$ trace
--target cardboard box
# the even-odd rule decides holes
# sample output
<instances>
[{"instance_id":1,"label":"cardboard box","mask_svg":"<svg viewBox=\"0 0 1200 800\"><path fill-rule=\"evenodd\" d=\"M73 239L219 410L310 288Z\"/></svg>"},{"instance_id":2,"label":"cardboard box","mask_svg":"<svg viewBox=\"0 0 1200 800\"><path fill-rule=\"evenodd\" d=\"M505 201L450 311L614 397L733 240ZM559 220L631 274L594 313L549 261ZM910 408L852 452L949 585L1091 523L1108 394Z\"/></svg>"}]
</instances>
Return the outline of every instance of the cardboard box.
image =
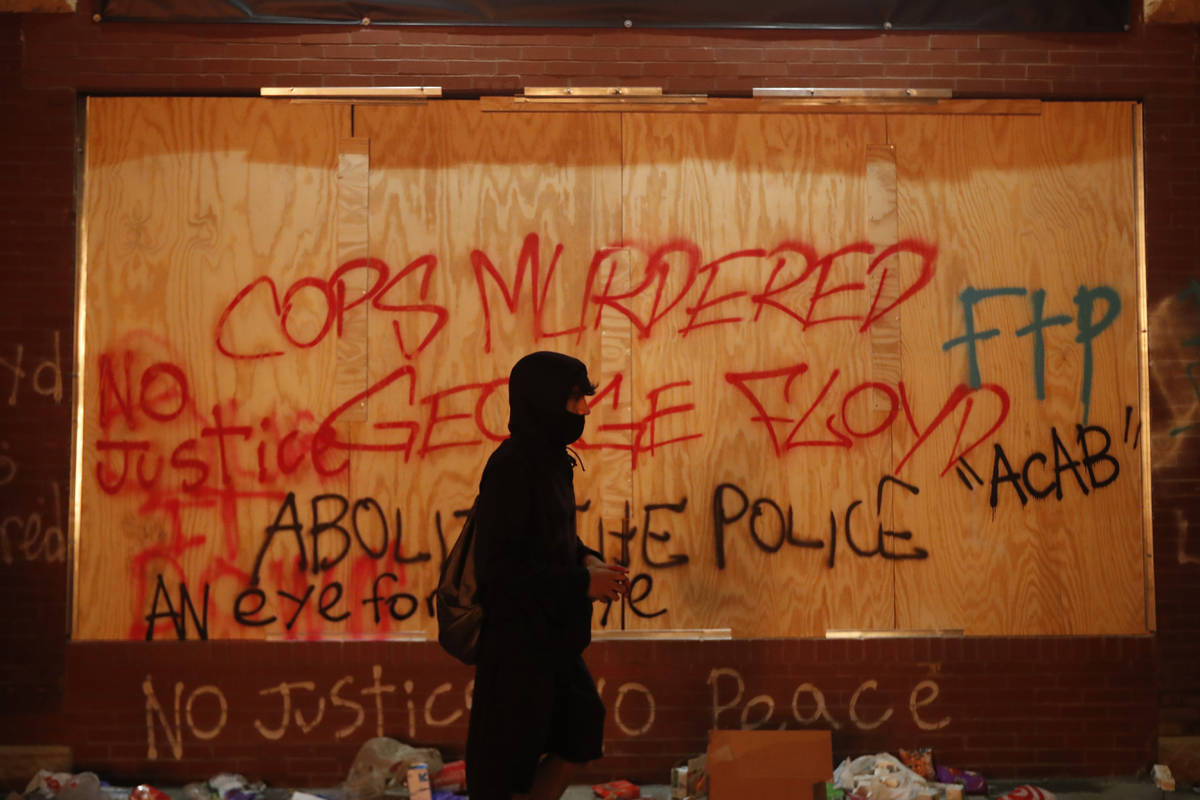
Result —
<instances>
[{"instance_id":1,"label":"cardboard box","mask_svg":"<svg viewBox=\"0 0 1200 800\"><path fill-rule=\"evenodd\" d=\"M710 784L709 800L794 800L798 798L823 800L825 796L825 783L832 778L833 762L831 735L829 731L750 731L714 730L710 732L707 759Z\"/></svg>"}]
</instances>

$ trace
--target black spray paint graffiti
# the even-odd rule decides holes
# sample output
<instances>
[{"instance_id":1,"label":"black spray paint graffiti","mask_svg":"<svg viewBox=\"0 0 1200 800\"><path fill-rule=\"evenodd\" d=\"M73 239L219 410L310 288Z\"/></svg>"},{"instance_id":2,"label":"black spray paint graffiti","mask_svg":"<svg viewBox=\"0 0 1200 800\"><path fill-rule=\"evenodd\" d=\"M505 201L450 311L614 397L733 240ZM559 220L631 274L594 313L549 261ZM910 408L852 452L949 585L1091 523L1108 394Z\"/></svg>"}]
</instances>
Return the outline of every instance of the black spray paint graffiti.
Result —
<instances>
[{"instance_id":1,"label":"black spray paint graffiti","mask_svg":"<svg viewBox=\"0 0 1200 800\"><path fill-rule=\"evenodd\" d=\"M333 569L349 555L355 541L364 553L375 560L384 559L394 530L391 558L397 565L430 561L429 552L420 552L413 556L405 556L402 549L403 521L400 509L394 509L394 521L391 526L382 506L372 497L357 498L351 506L349 499L339 494L322 494L311 498L308 531L311 541L311 555L306 548L303 535L307 527L300 520L294 492L288 492L280 506L272 523L266 529L266 535L256 557L251 579L253 586L259 583L263 559L277 533L290 532L295 538L300 570L311 570L314 575ZM336 536L335 555L322 555L322 537ZM379 540L376 549L366 540L373 531ZM331 505L335 508L332 513L322 507ZM438 523L440 534L440 513Z\"/></svg>"},{"instance_id":2,"label":"black spray paint graffiti","mask_svg":"<svg viewBox=\"0 0 1200 800\"><path fill-rule=\"evenodd\" d=\"M986 482L964 457L958 460L957 475L967 489L973 491L976 487L989 486L989 506L994 509L999 505L1001 490L1007 487L1023 507L1032 499L1043 500L1053 497L1060 502L1064 497L1064 486L1076 485L1083 496L1112 484L1120 474L1120 463L1112 451L1112 436L1100 425L1077 425L1074 439L1067 440L1077 448L1074 453L1054 426L1050 431L1050 453L1036 451L1015 462L1021 466L1017 469L1000 443L994 443L991 476ZM1129 425L1132 409L1126 409L1125 443L1129 442ZM1140 423L1135 431L1132 446L1136 449L1140 428Z\"/></svg>"},{"instance_id":3,"label":"black spray paint graffiti","mask_svg":"<svg viewBox=\"0 0 1200 800\"><path fill-rule=\"evenodd\" d=\"M421 596L405 590L404 568L443 562L450 544L440 510L433 519L439 557L428 551L405 552L404 517L399 508L387 512L375 498L320 494L301 505L290 491L285 495L265 532L247 583L226 611L238 627L264 627L279 622L290 633L304 614L330 624L344 623L357 611L367 624L402 622L420 614L431 620L435 615L432 590ZM748 544L753 550L774 557L786 548L821 552L826 568L833 569L843 548L857 558L880 558L893 561L924 560L931 556L912 531L885 528L884 512L894 503L920 495L918 487L887 474L877 481L872 504L858 498L828 513L828 532L806 532L797 526L795 506L766 496L754 498L731 481L716 485L711 494L712 544L717 570L727 569L733 541ZM630 593L615 606L606 603L598 618L599 627L626 626L628 615L647 620L667 614L670 608L653 601L655 575L689 566L693 556L672 532L672 518L681 519L690 504L687 496L674 501L644 503L635 525L634 508L626 501L618 529L610 530L603 519L596 522L594 546L605 558L632 568L639 553L640 567L631 577ZM1077 425L1075 439L1067 440L1051 427L1049 447L1014 462L1000 444L994 444L989 501L995 509L1002 493L1011 493L1023 506L1033 499L1062 498L1073 482L1084 496L1113 483L1121 472L1108 431L1099 425ZM208 638L211 585L190 588L180 580L174 594L161 573L155 576L144 637L154 639L158 623L167 622L177 638ZM268 591L259 584L267 556L283 547L284 555L272 562L278 572L287 561L299 582L291 590L278 586ZM349 586L330 578L328 572L351 557L385 567L354 578ZM958 476L968 489L989 485L964 458L959 460ZM450 513L456 529L469 511L461 508ZM577 507L578 512L590 511L590 500ZM1131 434L1127 412L1126 444ZM305 574L322 581L303 581ZM1133 432L1135 448L1140 427Z\"/></svg>"},{"instance_id":4,"label":"black spray paint graffiti","mask_svg":"<svg viewBox=\"0 0 1200 800\"><path fill-rule=\"evenodd\" d=\"M608 538L615 538L619 543L619 551L611 557L615 563L628 567L632 565L630 544L640 537L642 559L648 570L662 570L685 566L691 559L685 552L666 552L673 534L666 527L656 530L652 526L660 527L665 524L654 520L655 512L683 513L689 503L686 496L675 503L648 503L643 506L643 522L640 527L632 525L631 503L625 501L620 530L606 531L603 520L598 521L596 549L608 561L606 543ZM627 611L637 617L647 619L662 616L669 610L664 607L653 609L644 605L654 588L654 577L648 572L637 572L632 575L628 592L619 602L619 628L625 629ZM613 605L606 603L599 621L600 627L608 627ZM586 511L591 507L588 500L576 510Z\"/></svg>"},{"instance_id":5,"label":"black spray paint graffiti","mask_svg":"<svg viewBox=\"0 0 1200 800\"><path fill-rule=\"evenodd\" d=\"M838 536L839 516L831 510L829 517L830 528L827 540L797 536L793 506L788 503L786 513L781 505L771 498L760 497L752 501L743 489L732 483L722 483L713 490L711 504L717 570L725 569L728 561L727 542L731 533L743 528L757 549L768 554L777 554L786 546L817 550L827 548L826 565L831 569L835 566L838 538L842 539L855 555L862 558L877 556L891 560L923 559L929 557L927 549L913 545L911 550L901 551L887 545L895 540L911 541L913 532L885 529L882 522L878 523L873 542L863 545L852 531L856 512L864 502L856 500L847 505L841 517L842 535ZM665 522L655 520L655 513L661 518L664 513L682 514L687 509L688 497L673 503L648 503L643 506L644 515L641 527L632 525L630 504L626 502L620 530L606 532L601 521L598 528L597 549L604 555L606 538L616 538L621 545L613 560L625 566L631 566L631 543L640 540L642 560L648 570L659 571L683 567L690 562L690 556L669 545L672 535ZM654 585L654 576L649 572L637 572L631 579L629 594L619 604L619 628L625 629L627 611L640 618L653 618L667 613L669 609L647 602ZM892 476L884 476L877 484L875 502L876 515L884 508L885 489L893 485L912 495L919 494L919 489ZM602 628L610 623L611 605L606 607L599 621Z\"/></svg>"},{"instance_id":6,"label":"black spray paint graffiti","mask_svg":"<svg viewBox=\"0 0 1200 800\"><path fill-rule=\"evenodd\" d=\"M398 508L389 516L378 501L369 497L352 500L336 493L312 496L303 519L293 492L285 494L260 544L248 585L237 594L231 612L234 623L243 627L264 627L281 620L290 632L304 613L314 612L327 623L341 623L353 615L349 609L355 602L368 609L376 626L385 616L400 623L416 615L422 604L418 597L405 591L388 591L391 583L401 583L400 572L408 565L430 562L433 556L426 550L407 555L404 549L403 514ZM353 555L394 568L380 573L373 569L366 598L358 598L363 586L327 580L319 587L310 582L293 592L277 587L270 594L260 587L263 563L277 540L295 545L290 551L298 573L318 577L334 569ZM170 622L177 638L187 639L189 619L198 639L207 639L211 586L207 583L196 593L180 581L175 602L161 572L155 576L155 588L146 619L145 640L153 640L159 620ZM447 550L440 512L436 512L434 523L443 561ZM425 599L429 617L433 616L432 592ZM466 510L458 510L453 516L464 517Z\"/></svg>"},{"instance_id":7,"label":"black spray paint graffiti","mask_svg":"<svg viewBox=\"0 0 1200 800\"><path fill-rule=\"evenodd\" d=\"M713 530L717 569L724 570L727 560L726 545L728 532L733 524L746 519L745 527L752 542L763 552L771 554L779 552L785 544L794 547L818 550L827 548L826 564L831 570L836 562L839 517L833 509L829 513L829 533L827 539L796 537L793 506L789 503L785 514L781 505L770 498L760 497L752 502L742 489L731 483L722 483L714 490L712 504ZM855 500L847 505L842 516L842 539L856 556L866 558L877 556L891 560L926 559L928 550L914 545L911 550L903 551L888 548L887 544L893 540L912 541L912 531L886 530L880 520L872 543L864 546L856 538L852 530L853 514L864 501ZM883 476L876 485L875 514L881 519L884 506L885 487L894 486L914 496L919 494L919 489L892 476ZM727 505L732 498L734 505Z\"/></svg>"}]
</instances>

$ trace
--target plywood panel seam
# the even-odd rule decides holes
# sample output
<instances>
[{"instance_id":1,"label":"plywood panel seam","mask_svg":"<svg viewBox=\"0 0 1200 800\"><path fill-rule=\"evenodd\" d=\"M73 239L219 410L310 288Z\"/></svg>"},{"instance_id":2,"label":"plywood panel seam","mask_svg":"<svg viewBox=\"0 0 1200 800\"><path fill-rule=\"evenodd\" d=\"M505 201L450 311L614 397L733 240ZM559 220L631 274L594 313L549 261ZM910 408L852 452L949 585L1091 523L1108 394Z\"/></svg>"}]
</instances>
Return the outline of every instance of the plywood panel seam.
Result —
<instances>
[{"instance_id":1,"label":"plywood panel seam","mask_svg":"<svg viewBox=\"0 0 1200 800\"><path fill-rule=\"evenodd\" d=\"M1131 160L1133 183L1132 187L1134 219L1133 224L1136 251L1139 370L1140 429L1144 434L1141 438L1142 507L1144 598L1146 629L1151 632L1157 630L1154 555L1153 516L1149 500L1152 496L1152 473L1150 411L1148 307L1145 240L1144 175L1143 151L1144 147L1142 107L1140 103L1130 103L1130 116L1132 147Z\"/></svg>"}]
</instances>

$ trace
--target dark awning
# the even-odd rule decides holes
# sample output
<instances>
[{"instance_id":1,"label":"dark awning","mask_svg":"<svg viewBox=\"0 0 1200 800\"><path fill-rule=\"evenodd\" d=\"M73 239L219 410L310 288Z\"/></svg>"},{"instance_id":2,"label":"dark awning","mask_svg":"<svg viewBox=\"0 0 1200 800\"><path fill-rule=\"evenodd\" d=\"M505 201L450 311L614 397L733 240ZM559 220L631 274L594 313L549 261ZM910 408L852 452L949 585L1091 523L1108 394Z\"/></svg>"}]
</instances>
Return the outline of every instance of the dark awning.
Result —
<instances>
[{"instance_id":1,"label":"dark awning","mask_svg":"<svg viewBox=\"0 0 1200 800\"><path fill-rule=\"evenodd\" d=\"M643 2L621 2L562 0L373 0L367 3L338 0L97 0L101 19L114 21L360 24L365 17L374 25L460 25L584 27L757 28L1059 32L1110 32L1127 30L1131 14L1130 0L739 0L650 0Z\"/></svg>"}]
</instances>

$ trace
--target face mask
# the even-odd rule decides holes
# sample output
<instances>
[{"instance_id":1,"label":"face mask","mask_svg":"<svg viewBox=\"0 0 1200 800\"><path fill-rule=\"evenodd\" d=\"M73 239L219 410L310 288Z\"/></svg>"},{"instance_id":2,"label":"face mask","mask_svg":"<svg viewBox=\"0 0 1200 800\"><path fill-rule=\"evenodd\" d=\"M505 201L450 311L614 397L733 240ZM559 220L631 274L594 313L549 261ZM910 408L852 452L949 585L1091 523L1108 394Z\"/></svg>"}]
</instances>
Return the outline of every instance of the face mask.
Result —
<instances>
[{"instance_id":1,"label":"face mask","mask_svg":"<svg viewBox=\"0 0 1200 800\"><path fill-rule=\"evenodd\" d=\"M556 421L556 432L563 446L567 446L578 440L584 431L587 417L569 412L564 410L560 419Z\"/></svg>"}]
</instances>

